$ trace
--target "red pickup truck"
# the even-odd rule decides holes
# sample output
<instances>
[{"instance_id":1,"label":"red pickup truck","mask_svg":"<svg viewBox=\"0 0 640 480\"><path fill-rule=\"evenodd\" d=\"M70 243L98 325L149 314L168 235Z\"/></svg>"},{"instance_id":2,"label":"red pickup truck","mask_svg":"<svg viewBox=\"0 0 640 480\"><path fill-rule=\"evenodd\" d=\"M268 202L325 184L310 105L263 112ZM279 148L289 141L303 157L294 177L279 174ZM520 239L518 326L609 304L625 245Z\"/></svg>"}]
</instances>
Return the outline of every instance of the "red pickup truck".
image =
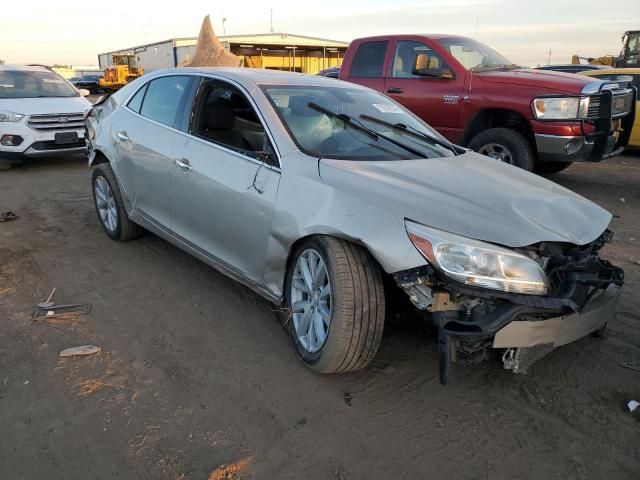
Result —
<instances>
[{"instance_id":1,"label":"red pickup truck","mask_svg":"<svg viewBox=\"0 0 640 480\"><path fill-rule=\"evenodd\" d=\"M485 45L470 38L447 35L392 35L357 39L349 45L340 71L339 79L367 86L386 94L416 114L452 142L525 169L545 173L559 172L577 160L595 162L619 154L626 147L635 115L635 89L575 75L520 67Z\"/></svg>"}]
</instances>

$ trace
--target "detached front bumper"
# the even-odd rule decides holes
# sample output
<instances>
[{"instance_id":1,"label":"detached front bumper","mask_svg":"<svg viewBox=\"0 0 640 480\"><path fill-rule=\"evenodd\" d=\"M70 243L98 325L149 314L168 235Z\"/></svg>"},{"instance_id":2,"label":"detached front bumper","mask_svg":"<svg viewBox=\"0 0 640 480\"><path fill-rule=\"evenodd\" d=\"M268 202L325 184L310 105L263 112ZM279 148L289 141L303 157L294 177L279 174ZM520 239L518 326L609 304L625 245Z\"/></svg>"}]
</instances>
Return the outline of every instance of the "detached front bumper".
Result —
<instances>
[{"instance_id":1,"label":"detached front bumper","mask_svg":"<svg viewBox=\"0 0 640 480\"><path fill-rule=\"evenodd\" d=\"M561 346L575 341L588 335L602 328L606 322L615 315L622 287L615 285L610 285L607 289L601 292L597 298L593 299L579 312L543 320L516 320L503 327L496 333L493 342L493 348L523 348L544 345L555 347Z\"/></svg>"}]
</instances>

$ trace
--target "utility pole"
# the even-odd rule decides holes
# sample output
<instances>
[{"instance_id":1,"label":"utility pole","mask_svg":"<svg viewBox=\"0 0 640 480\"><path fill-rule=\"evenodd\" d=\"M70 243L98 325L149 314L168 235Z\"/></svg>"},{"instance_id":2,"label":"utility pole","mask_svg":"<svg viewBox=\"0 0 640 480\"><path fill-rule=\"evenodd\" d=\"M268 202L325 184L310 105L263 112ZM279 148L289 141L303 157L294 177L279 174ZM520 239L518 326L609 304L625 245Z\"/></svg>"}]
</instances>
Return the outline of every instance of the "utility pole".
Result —
<instances>
[{"instance_id":1,"label":"utility pole","mask_svg":"<svg viewBox=\"0 0 640 480\"><path fill-rule=\"evenodd\" d=\"M270 9L270 33L274 33L273 22L273 9Z\"/></svg>"},{"instance_id":2,"label":"utility pole","mask_svg":"<svg viewBox=\"0 0 640 480\"><path fill-rule=\"evenodd\" d=\"M552 50L550 49L549 48L548 55L548 65L551 65L550 61L551 59Z\"/></svg>"},{"instance_id":3,"label":"utility pole","mask_svg":"<svg viewBox=\"0 0 640 480\"><path fill-rule=\"evenodd\" d=\"M227 19L228 18L224 17L222 18L223 34L224 35L226 36L226 23Z\"/></svg>"}]
</instances>

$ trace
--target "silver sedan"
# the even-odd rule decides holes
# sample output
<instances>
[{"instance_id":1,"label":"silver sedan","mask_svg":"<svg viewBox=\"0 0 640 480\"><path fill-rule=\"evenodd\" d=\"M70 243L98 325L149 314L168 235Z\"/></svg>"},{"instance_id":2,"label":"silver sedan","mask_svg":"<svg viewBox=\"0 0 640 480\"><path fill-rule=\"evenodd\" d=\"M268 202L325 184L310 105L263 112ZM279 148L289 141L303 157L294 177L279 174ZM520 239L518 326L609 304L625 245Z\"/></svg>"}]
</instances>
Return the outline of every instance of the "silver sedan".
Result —
<instances>
[{"instance_id":1,"label":"silver sedan","mask_svg":"<svg viewBox=\"0 0 640 480\"><path fill-rule=\"evenodd\" d=\"M391 292L400 291L438 332L441 382L446 383L452 360L468 364L486 359L492 351L500 352L505 367L518 373L553 348L600 330L614 313L624 276L623 271L599 257L599 250L610 238L610 214L586 199L543 178L451 144L430 127L394 101L371 89L317 76L238 68L234 69L172 69L147 74L95 105L86 122L90 143L89 164L94 167L92 181L96 211L106 235L117 241L133 239L149 229L289 311L287 326L300 357L312 369L323 374L361 369L373 359L380 344Z\"/></svg>"}]
</instances>

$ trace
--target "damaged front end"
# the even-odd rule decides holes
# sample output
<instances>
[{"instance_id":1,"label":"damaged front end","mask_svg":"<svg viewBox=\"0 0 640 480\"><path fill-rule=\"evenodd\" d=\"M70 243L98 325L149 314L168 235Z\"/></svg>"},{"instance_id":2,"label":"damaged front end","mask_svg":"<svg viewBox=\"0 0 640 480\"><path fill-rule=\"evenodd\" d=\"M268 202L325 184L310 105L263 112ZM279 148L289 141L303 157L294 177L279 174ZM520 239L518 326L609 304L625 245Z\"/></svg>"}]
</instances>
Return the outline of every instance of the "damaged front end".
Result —
<instances>
[{"instance_id":1,"label":"damaged front end","mask_svg":"<svg viewBox=\"0 0 640 480\"><path fill-rule=\"evenodd\" d=\"M508 249L438 231L407 221L407 231L415 246L429 262L426 266L395 273L394 278L398 286L405 291L416 308L429 314L438 330L439 368L440 382L447 385L451 363L474 364L485 360L493 349L501 350L504 367L516 373L525 373L528 367L555 348L600 330L615 313L624 276L623 270L600 258L599 252L603 245L611 240L612 234L607 230L597 239L584 245L555 242L542 242L528 247Z\"/></svg>"}]
</instances>

